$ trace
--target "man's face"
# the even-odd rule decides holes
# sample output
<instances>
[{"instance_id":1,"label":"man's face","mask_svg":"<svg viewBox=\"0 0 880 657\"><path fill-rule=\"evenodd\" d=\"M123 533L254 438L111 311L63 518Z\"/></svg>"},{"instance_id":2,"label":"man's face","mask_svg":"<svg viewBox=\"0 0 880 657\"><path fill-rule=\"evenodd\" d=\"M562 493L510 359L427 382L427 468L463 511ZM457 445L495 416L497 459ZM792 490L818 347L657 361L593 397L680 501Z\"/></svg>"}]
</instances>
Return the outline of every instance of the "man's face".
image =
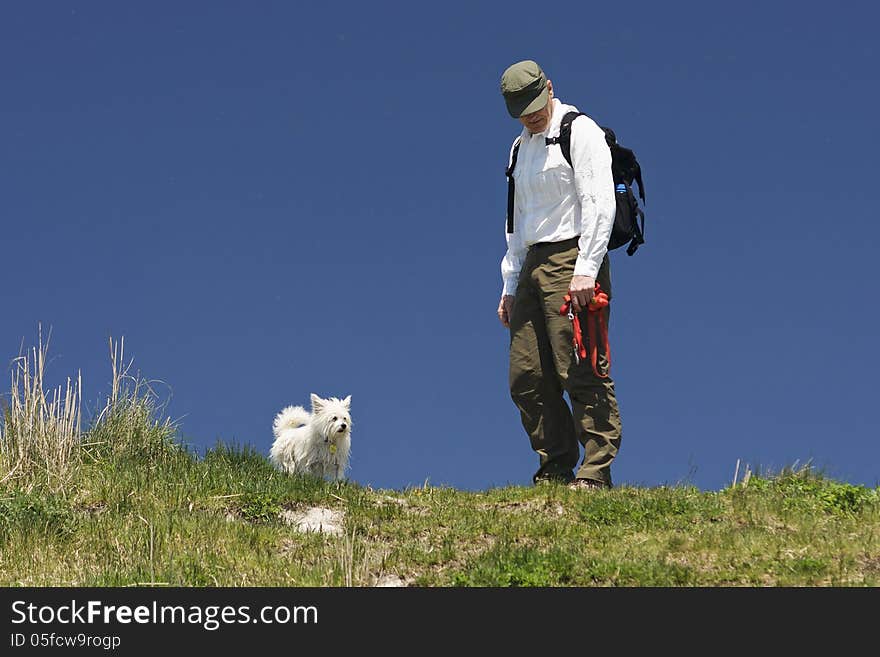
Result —
<instances>
[{"instance_id":1,"label":"man's face","mask_svg":"<svg viewBox=\"0 0 880 657\"><path fill-rule=\"evenodd\" d=\"M543 132L549 124L551 112L551 103L549 102L540 110L523 116L518 119L526 128L530 133L535 134Z\"/></svg>"},{"instance_id":2,"label":"man's face","mask_svg":"<svg viewBox=\"0 0 880 657\"><path fill-rule=\"evenodd\" d=\"M551 118L552 110L552 86L548 80L548 88L550 92L547 104L541 109L526 115L519 117L519 120L531 134L535 134L540 133L547 129Z\"/></svg>"}]
</instances>

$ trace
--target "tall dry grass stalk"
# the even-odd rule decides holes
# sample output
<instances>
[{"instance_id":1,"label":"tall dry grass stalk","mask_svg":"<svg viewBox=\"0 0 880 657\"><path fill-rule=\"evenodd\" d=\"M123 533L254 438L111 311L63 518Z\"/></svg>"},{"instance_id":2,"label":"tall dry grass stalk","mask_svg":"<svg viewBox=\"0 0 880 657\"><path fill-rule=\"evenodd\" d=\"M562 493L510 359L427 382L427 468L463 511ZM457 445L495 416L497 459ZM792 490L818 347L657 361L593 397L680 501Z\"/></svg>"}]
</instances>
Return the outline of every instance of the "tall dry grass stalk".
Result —
<instances>
[{"instance_id":1,"label":"tall dry grass stalk","mask_svg":"<svg viewBox=\"0 0 880 657\"><path fill-rule=\"evenodd\" d=\"M74 380L68 377L66 385L60 385L50 391L46 391L45 374L50 335L44 345L40 326L37 346L29 353L16 358L12 365L10 402L4 410L0 430L0 483L14 480L30 488L43 482L53 490L62 489L79 454L78 447L82 437L81 424L82 380L80 371Z\"/></svg>"},{"instance_id":2,"label":"tall dry grass stalk","mask_svg":"<svg viewBox=\"0 0 880 657\"><path fill-rule=\"evenodd\" d=\"M133 360L125 361L124 336L117 342L111 336L109 343L112 376L110 392L102 409L91 425L83 445L89 458L99 459L122 452L152 457L163 457L177 428L169 417L159 421L156 416L163 410L156 394L149 382L139 376L130 373Z\"/></svg>"},{"instance_id":3,"label":"tall dry grass stalk","mask_svg":"<svg viewBox=\"0 0 880 657\"><path fill-rule=\"evenodd\" d=\"M121 410L120 400L131 398L135 401L138 397L137 392L141 381L128 373L134 361L132 360L125 364L124 355L124 336L116 343L111 336L109 340L109 352L112 374L110 393L103 408L95 422L97 426ZM134 393L130 392L129 384L134 383Z\"/></svg>"}]
</instances>

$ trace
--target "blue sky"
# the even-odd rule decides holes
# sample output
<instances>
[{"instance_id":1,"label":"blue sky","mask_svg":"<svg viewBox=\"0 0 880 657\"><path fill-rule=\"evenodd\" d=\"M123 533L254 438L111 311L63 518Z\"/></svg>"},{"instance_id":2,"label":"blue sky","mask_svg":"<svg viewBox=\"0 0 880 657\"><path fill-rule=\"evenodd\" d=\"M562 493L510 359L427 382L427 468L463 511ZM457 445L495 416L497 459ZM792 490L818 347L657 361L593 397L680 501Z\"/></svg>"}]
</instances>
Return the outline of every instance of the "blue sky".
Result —
<instances>
[{"instance_id":1,"label":"blue sky","mask_svg":"<svg viewBox=\"0 0 880 657\"><path fill-rule=\"evenodd\" d=\"M615 483L648 486L688 483L713 491L731 483L737 461L766 471L809 462L832 477L858 484L880 485L876 403L880 317L876 297L878 102L877 9L866 3L580 3L545 8L534 3L47 2L5 4L0 11L0 267L0 360L9 361L51 327L49 379L57 382L81 370L88 413L109 390L108 337L123 337L136 369L157 384L183 440L200 451L221 439L269 452L273 416L286 404L307 404L310 393L353 398L352 480L385 489L430 483L474 490L529 482L537 464L507 390L507 334L496 318L504 243L505 157L519 125L507 116L499 90L500 74L513 61L535 58L548 73L558 97L612 127L642 162L647 194L647 242L634 257L613 252L612 357L625 434L614 468Z\"/></svg>"}]
</instances>

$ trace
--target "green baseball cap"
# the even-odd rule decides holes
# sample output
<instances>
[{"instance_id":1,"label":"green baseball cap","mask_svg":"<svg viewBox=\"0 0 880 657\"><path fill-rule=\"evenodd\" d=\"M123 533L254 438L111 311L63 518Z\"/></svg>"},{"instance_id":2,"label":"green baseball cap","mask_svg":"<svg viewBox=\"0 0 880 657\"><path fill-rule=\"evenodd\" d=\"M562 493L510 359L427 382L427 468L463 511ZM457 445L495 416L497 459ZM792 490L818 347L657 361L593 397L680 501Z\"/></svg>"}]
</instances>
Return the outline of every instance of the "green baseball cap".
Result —
<instances>
[{"instance_id":1,"label":"green baseball cap","mask_svg":"<svg viewBox=\"0 0 880 657\"><path fill-rule=\"evenodd\" d=\"M547 103L549 96L546 77L539 65L531 60L525 60L516 63L507 68L501 76L501 90L507 106L508 111L514 119L542 109Z\"/></svg>"}]
</instances>

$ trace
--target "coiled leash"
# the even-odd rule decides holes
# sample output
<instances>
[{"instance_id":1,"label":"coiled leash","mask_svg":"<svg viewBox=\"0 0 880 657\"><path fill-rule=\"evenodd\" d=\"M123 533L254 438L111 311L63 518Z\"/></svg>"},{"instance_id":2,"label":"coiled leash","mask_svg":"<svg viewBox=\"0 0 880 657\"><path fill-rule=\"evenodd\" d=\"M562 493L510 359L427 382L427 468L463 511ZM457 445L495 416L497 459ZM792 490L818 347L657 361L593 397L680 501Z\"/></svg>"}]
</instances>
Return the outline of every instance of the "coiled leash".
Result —
<instances>
[{"instance_id":1,"label":"coiled leash","mask_svg":"<svg viewBox=\"0 0 880 657\"><path fill-rule=\"evenodd\" d=\"M600 285L596 283L594 295L587 308L588 337L591 349L590 358L594 374L600 378L608 378L610 371L611 361L610 346L608 338L608 319L607 312L602 311L610 304L607 294L601 290ZM570 294L566 294L560 311L560 315L566 315L572 323L573 331L573 345L575 358L577 365L588 356L583 340L579 316L573 311ZM607 363L607 371L603 375L598 371L597 362L597 328L605 347L605 356Z\"/></svg>"}]
</instances>

